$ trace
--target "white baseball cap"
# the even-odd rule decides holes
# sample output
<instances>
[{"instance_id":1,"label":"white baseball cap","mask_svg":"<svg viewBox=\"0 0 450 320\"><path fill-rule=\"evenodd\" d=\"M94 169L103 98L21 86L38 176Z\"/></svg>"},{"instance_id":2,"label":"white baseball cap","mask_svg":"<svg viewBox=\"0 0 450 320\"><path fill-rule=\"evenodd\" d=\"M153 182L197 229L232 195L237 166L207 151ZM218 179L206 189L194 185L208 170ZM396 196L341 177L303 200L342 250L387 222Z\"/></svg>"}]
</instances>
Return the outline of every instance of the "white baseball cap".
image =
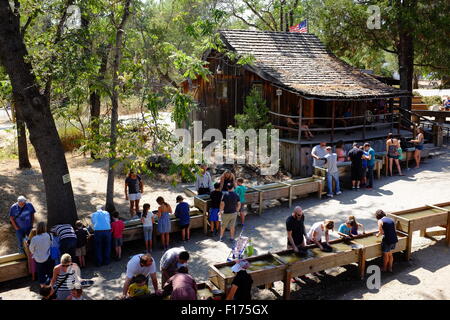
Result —
<instances>
[{"instance_id":1,"label":"white baseball cap","mask_svg":"<svg viewBox=\"0 0 450 320\"><path fill-rule=\"evenodd\" d=\"M22 195L17 198L17 202L27 202L27 199L23 196Z\"/></svg>"}]
</instances>

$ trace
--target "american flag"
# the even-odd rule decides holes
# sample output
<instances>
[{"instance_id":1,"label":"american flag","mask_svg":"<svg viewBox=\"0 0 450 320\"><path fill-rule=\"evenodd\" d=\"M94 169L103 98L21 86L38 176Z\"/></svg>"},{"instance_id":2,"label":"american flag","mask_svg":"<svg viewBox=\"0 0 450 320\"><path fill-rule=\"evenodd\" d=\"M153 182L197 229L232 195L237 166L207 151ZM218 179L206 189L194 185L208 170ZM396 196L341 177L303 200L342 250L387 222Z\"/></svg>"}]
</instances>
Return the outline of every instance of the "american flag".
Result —
<instances>
[{"instance_id":1,"label":"american flag","mask_svg":"<svg viewBox=\"0 0 450 320\"><path fill-rule=\"evenodd\" d=\"M308 25L307 20L305 20L300 23L294 26L290 27L290 32L304 33L308 33Z\"/></svg>"}]
</instances>

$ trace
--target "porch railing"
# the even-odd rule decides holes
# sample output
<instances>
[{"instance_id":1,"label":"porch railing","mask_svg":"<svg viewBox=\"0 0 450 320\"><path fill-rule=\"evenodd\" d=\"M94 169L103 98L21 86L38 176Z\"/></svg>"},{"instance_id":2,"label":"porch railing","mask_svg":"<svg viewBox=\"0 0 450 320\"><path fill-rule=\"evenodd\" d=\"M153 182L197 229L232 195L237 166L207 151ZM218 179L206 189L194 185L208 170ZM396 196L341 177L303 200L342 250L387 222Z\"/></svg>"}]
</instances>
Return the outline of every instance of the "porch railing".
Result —
<instances>
[{"instance_id":1,"label":"porch railing","mask_svg":"<svg viewBox=\"0 0 450 320\"><path fill-rule=\"evenodd\" d=\"M290 126L274 125L275 128L291 132L298 132L298 139L300 142L302 133L306 129L302 129L303 121L316 120L328 120L332 122L332 127L312 128L308 128L308 131L320 133L329 133L331 142L332 144L334 141L334 135L336 131L346 131L362 129L363 133L363 139L366 139L366 130L371 128L384 127L389 124L391 132L394 130L394 124L398 123L397 134L400 134L400 124L401 114L397 113L388 113L376 115L368 115L348 117L341 117L337 118L329 117L306 117L287 115L269 111L269 114L279 119L283 118L298 119L298 128ZM361 124L346 126L335 126L336 122L343 121L352 123L363 120ZM271 123L279 123L279 121L274 121Z\"/></svg>"}]
</instances>

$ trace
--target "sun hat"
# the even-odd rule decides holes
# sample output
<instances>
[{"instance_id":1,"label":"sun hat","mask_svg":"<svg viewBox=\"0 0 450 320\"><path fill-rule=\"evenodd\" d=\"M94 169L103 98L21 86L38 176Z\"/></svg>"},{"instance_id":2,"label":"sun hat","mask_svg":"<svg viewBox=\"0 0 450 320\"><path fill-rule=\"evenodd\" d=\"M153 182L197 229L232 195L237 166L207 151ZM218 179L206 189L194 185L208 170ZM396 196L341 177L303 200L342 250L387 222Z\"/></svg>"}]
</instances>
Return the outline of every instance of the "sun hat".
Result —
<instances>
[{"instance_id":1,"label":"sun hat","mask_svg":"<svg viewBox=\"0 0 450 320\"><path fill-rule=\"evenodd\" d=\"M242 260L238 262L230 269L235 273L236 273L242 270L248 269L250 265L248 261L246 260Z\"/></svg>"},{"instance_id":2,"label":"sun hat","mask_svg":"<svg viewBox=\"0 0 450 320\"><path fill-rule=\"evenodd\" d=\"M23 196L22 195L17 198L17 202L27 202L27 199Z\"/></svg>"}]
</instances>

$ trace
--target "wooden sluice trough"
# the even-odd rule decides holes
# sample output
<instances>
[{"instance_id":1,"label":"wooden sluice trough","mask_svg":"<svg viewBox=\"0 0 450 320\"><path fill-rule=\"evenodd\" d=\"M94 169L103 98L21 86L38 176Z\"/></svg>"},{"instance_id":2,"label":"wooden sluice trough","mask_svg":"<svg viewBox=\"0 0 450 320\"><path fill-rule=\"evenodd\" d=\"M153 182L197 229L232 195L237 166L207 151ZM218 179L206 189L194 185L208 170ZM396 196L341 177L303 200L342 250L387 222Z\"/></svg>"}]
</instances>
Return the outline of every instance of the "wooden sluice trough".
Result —
<instances>
[{"instance_id":1,"label":"wooden sluice trough","mask_svg":"<svg viewBox=\"0 0 450 320\"><path fill-rule=\"evenodd\" d=\"M293 198L295 197L307 195L310 193L317 193L318 197L321 198L323 187L323 178L319 177L310 177L301 179L291 180L284 182L270 183L270 184L247 187L247 192L245 193L246 203L248 206L258 205L258 214L261 215L264 208L264 201L277 200L284 198L289 199L289 207L291 207ZM210 195L198 195L194 197L194 206L203 212L207 215L210 207Z\"/></svg>"},{"instance_id":2,"label":"wooden sluice trough","mask_svg":"<svg viewBox=\"0 0 450 320\"><path fill-rule=\"evenodd\" d=\"M143 239L143 228L140 219L135 219L131 220L125 221L125 228L123 232L123 241L126 242L135 240L139 239ZM198 210L190 210L190 229L198 229L204 227L204 222L203 213ZM170 216L171 229L171 233L177 232L181 231L179 227L178 219L172 214ZM161 234L157 230L158 219L159 218L155 217L155 223L153 226L153 236L154 246L156 243L157 239L156 237ZM156 214L156 210L152 213Z\"/></svg>"},{"instance_id":3,"label":"wooden sluice trough","mask_svg":"<svg viewBox=\"0 0 450 320\"><path fill-rule=\"evenodd\" d=\"M387 215L395 221L397 230L404 232L408 235L407 248L407 259L411 259L412 245L412 235L414 231L420 231L420 235L423 236L430 237L438 235L446 235L447 244L450 245L450 216L449 212L450 208L450 203L443 203L436 205L426 205L422 207L388 213ZM427 232L427 229L432 227L441 227L445 229L442 231L435 231Z\"/></svg>"},{"instance_id":4,"label":"wooden sluice trough","mask_svg":"<svg viewBox=\"0 0 450 320\"><path fill-rule=\"evenodd\" d=\"M24 277L29 276L28 263L27 257L25 254L15 253L16 254L11 254L0 257L0 282L2 282Z\"/></svg>"},{"instance_id":5,"label":"wooden sluice trough","mask_svg":"<svg viewBox=\"0 0 450 320\"><path fill-rule=\"evenodd\" d=\"M287 266L270 253L252 257L246 259L251 264L247 272L252 276L253 282L253 286L267 286L276 281L282 281L285 279ZM211 265L209 271L209 280L227 295L235 275L231 270L231 268L235 263L235 261Z\"/></svg>"},{"instance_id":6,"label":"wooden sluice trough","mask_svg":"<svg viewBox=\"0 0 450 320\"><path fill-rule=\"evenodd\" d=\"M351 164L350 160L345 162L338 162L337 165L341 182L341 186L346 187L351 187ZM376 159L374 169L374 178L381 179L381 171L383 167L384 163L382 159ZM314 170L314 175L326 179L327 169L323 168L315 167ZM334 190L335 184L333 180L333 188ZM328 183L325 180L324 184ZM326 193L326 190L322 193Z\"/></svg>"},{"instance_id":7,"label":"wooden sluice trough","mask_svg":"<svg viewBox=\"0 0 450 320\"><path fill-rule=\"evenodd\" d=\"M359 275L363 280L365 274L366 260L377 258L382 256L381 245L381 235L378 239L375 235L376 231L366 234L357 236L354 240L348 241L341 239L330 241L333 251L328 253L322 251L315 245L307 245L307 252L303 257L297 254L292 250L285 250L253 257L247 259L250 263L249 273L252 277L254 281L253 286L261 286L270 287L273 282L280 281L284 282L284 290L283 295L285 299L289 299L290 295L290 284L292 278L302 276L310 273L322 271L332 268L344 266L356 263L358 265ZM209 277L211 282L219 288L227 293L231 286L234 276L231 269L235 262L230 262L217 264L210 266ZM408 235L398 232L399 241L396 246L394 252L406 251Z\"/></svg>"}]
</instances>

